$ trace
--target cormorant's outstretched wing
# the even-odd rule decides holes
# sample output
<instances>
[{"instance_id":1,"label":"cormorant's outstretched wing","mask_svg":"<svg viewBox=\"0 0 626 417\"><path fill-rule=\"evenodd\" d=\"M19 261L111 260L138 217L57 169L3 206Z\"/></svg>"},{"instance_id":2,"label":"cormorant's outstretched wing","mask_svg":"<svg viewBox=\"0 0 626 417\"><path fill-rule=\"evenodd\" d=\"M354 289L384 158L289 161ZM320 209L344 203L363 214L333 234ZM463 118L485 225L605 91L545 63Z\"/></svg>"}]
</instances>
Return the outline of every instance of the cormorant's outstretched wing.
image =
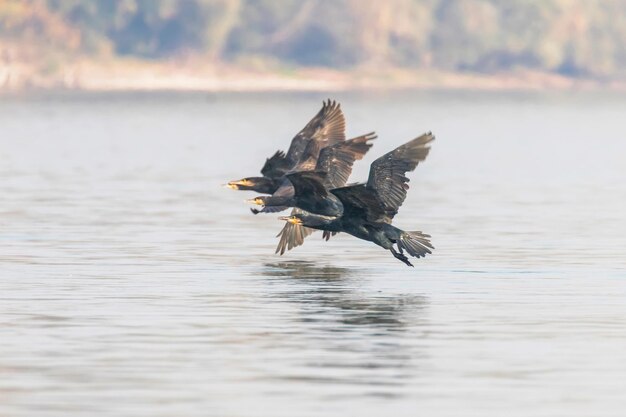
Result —
<instances>
[{"instance_id":1,"label":"cormorant's outstretched wing","mask_svg":"<svg viewBox=\"0 0 626 417\"><path fill-rule=\"evenodd\" d=\"M361 218L373 222L382 222L391 223L392 217L387 212L377 194L374 190L368 189L364 183L360 183L330 190L330 192L339 198L344 208L344 216Z\"/></svg>"},{"instance_id":2,"label":"cormorant's outstretched wing","mask_svg":"<svg viewBox=\"0 0 626 417\"><path fill-rule=\"evenodd\" d=\"M302 172L296 172L286 175L287 178L293 186L294 190L296 196L309 197L309 198L324 197L328 195L328 192L324 184L327 173L315 171L304 171Z\"/></svg>"},{"instance_id":3,"label":"cormorant's outstretched wing","mask_svg":"<svg viewBox=\"0 0 626 417\"><path fill-rule=\"evenodd\" d=\"M343 186L347 181L351 173L354 162L363 158L363 157L373 145L368 142L377 138L377 135L373 132L342 142L323 148L320 153L316 164L315 171L327 173L324 183L325 187L330 189Z\"/></svg>"},{"instance_id":4,"label":"cormorant's outstretched wing","mask_svg":"<svg viewBox=\"0 0 626 417\"><path fill-rule=\"evenodd\" d=\"M275 252L277 254L283 255L286 251L302 245L304 243L304 239L317 230L310 228L286 222L284 226L276 237L280 237L280 239ZM335 236L338 232L323 231L323 237L327 242L331 236ZM291 215L303 213L303 211L297 208L293 208Z\"/></svg>"},{"instance_id":5,"label":"cormorant's outstretched wing","mask_svg":"<svg viewBox=\"0 0 626 417\"><path fill-rule=\"evenodd\" d=\"M299 165L303 166L299 170L303 170L305 164L311 165L309 169L313 169L319 153L322 148L345 140L345 119L339 103L329 100L324 102L322 108L310 122L294 137L286 154L282 151L277 151L274 155L267 159L261 170L263 176L271 178L278 178Z\"/></svg>"},{"instance_id":6,"label":"cormorant's outstretched wing","mask_svg":"<svg viewBox=\"0 0 626 417\"><path fill-rule=\"evenodd\" d=\"M390 223L406 197L409 179L405 177L405 173L416 168L419 162L424 160L430 149L426 145L435 138L430 132L407 143L384 155L372 163L367 184L357 184L329 190L339 198L344 207L344 216L350 216L359 217L372 222L381 222Z\"/></svg>"},{"instance_id":7,"label":"cormorant's outstretched wing","mask_svg":"<svg viewBox=\"0 0 626 417\"><path fill-rule=\"evenodd\" d=\"M303 226L285 222L285 224L277 236L280 237L275 253L282 255L288 250L301 245L304 243L304 239L315 231L315 229L308 228ZM302 213L302 209L294 208L291 213L292 215Z\"/></svg>"},{"instance_id":8,"label":"cormorant's outstretched wing","mask_svg":"<svg viewBox=\"0 0 626 417\"><path fill-rule=\"evenodd\" d=\"M423 161L427 156L430 150L429 144L435 137L429 132L416 138L375 160L371 165L367 186L368 189L375 190L387 214L392 216L396 214L406 197L409 179L404 174L415 169L419 162Z\"/></svg>"},{"instance_id":9,"label":"cormorant's outstretched wing","mask_svg":"<svg viewBox=\"0 0 626 417\"><path fill-rule=\"evenodd\" d=\"M285 174L289 167L287 166L285 153L283 151L279 150L271 157L267 159L264 165L261 170L261 174L265 177L272 178L278 178Z\"/></svg>"},{"instance_id":10,"label":"cormorant's outstretched wing","mask_svg":"<svg viewBox=\"0 0 626 417\"><path fill-rule=\"evenodd\" d=\"M313 163L317 160L320 150L325 147L345 140L345 119L339 104L334 101L328 100L323 103L323 107L313 119L293 138L289 149L285 157L290 169L294 168L298 164L313 159Z\"/></svg>"},{"instance_id":11,"label":"cormorant's outstretched wing","mask_svg":"<svg viewBox=\"0 0 626 417\"><path fill-rule=\"evenodd\" d=\"M296 196L310 198L322 198L328 195L328 189L334 188L344 185L348 178L352 170L352 166L355 160L362 159L363 155L373 146L368 141L377 138L373 132L322 149L320 156L314 170L297 171L286 174L286 177L293 186L294 190Z\"/></svg>"}]
</instances>

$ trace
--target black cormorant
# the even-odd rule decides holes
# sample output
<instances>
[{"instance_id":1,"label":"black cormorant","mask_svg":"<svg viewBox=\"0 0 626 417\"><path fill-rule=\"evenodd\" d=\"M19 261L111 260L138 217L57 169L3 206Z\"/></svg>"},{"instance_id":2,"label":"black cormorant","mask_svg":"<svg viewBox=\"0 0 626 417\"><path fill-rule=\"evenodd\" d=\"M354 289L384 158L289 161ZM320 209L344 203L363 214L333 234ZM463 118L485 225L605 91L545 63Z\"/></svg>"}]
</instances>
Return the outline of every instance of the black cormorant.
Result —
<instances>
[{"instance_id":1,"label":"black cormorant","mask_svg":"<svg viewBox=\"0 0 626 417\"><path fill-rule=\"evenodd\" d=\"M286 175L282 185L270 196L259 196L245 201L264 207L259 212L278 212L290 207L299 207L320 214L335 214L335 211L340 204L335 198L333 208L325 208L324 206L332 203L332 195L325 199L316 198L315 191L302 182L301 177L306 172L313 172L315 177L324 176L321 184L313 183L324 188L337 188L345 185L351 173L354 162L363 158L372 145L369 141L377 138L374 131L361 136L323 148L317 158L312 157L302 162ZM294 195L294 188L291 182L291 177L302 184L298 195Z\"/></svg>"},{"instance_id":2,"label":"black cormorant","mask_svg":"<svg viewBox=\"0 0 626 417\"><path fill-rule=\"evenodd\" d=\"M404 251L411 256L419 258L431 253L432 246L429 240L430 236L419 231L404 231L391 225L392 220L406 197L409 179L404 175L408 172L414 170L418 164L426 158L430 149L428 145L435 137L429 132L397 148L374 161L371 165L368 182L339 188L331 188L324 186L328 173L310 172L295 173L288 176L294 187L298 212L280 219L292 224L322 230L329 233L346 232L358 238L370 241L392 252L393 256L412 267ZM305 209L314 209L322 207L319 214Z\"/></svg>"},{"instance_id":3,"label":"black cormorant","mask_svg":"<svg viewBox=\"0 0 626 417\"><path fill-rule=\"evenodd\" d=\"M274 155L267 159L261 170L262 177L247 177L240 180L231 181L226 185L230 188L238 190L251 190L266 194L274 194L283 183L285 174L292 171L300 164L312 159L317 159L321 149L325 147L345 140L345 119L339 103L329 100L324 102L322 108L312 120L293 138L286 154L282 151L277 151Z\"/></svg>"},{"instance_id":4,"label":"black cormorant","mask_svg":"<svg viewBox=\"0 0 626 417\"><path fill-rule=\"evenodd\" d=\"M313 170L320 175L325 175L325 184L330 188L336 188L345 185L351 173L354 162L363 158L372 145L369 141L374 140L377 136L373 132L323 148L319 154L319 158L311 160L298 166L299 172L304 172ZM281 211L296 204L290 204L294 198L294 189L287 174L284 184L271 196L260 196L247 201L255 204L264 206L261 212L274 212ZM312 233L315 229L308 229L298 225L287 223L279 233L280 239L276 252L284 253L288 249L301 245L305 237ZM299 208L294 208L291 215L299 213ZM324 233L324 239L329 240L330 234Z\"/></svg>"}]
</instances>

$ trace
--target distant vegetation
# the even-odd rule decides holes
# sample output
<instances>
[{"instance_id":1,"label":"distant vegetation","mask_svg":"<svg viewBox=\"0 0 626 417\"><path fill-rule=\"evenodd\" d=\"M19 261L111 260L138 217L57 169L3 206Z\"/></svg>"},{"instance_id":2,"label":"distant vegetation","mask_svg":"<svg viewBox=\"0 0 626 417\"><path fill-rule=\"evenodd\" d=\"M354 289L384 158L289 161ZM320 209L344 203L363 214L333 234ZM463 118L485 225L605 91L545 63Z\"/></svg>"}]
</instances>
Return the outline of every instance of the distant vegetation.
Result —
<instances>
[{"instance_id":1,"label":"distant vegetation","mask_svg":"<svg viewBox=\"0 0 626 417\"><path fill-rule=\"evenodd\" d=\"M245 65L261 62L285 66L323 66L341 69L360 67L374 68L381 67L425 68L489 73L522 69L547 71L575 77L613 78L626 76L626 8L623 0L407 0L373 1L351 0L11 0L0 0L0 63L14 59L27 61L40 60L53 71L59 57L107 57L128 56L141 59L160 60L191 56L204 58L209 62L228 62Z\"/></svg>"}]
</instances>

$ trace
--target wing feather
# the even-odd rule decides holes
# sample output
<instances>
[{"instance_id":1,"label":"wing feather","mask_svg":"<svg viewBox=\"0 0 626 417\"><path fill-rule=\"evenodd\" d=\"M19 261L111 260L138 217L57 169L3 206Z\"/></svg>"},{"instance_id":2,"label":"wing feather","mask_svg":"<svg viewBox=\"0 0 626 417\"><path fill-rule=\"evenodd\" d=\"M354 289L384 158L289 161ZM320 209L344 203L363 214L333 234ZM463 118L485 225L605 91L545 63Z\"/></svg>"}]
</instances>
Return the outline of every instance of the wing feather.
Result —
<instances>
[{"instance_id":1,"label":"wing feather","mask_svg":"<svg viewBox=\"0 0 626 417\"><path fill-rule=\"evenodd\" d=\"M303 226L285 222L285 225L277 235L280 239L275 252L277 254L283 255L286 251L302 245L304 243L304 239L315 231L315 229L308 228ZM294 208L290 214L295 214L302 213L301 209Z\"/></svg>"},{"instance_id":2,"label":"wing feather","mask_svg":"<svg viewBox=\"0 0 626 417\"><path fill-rule=\"evenodd\" d=\"M393 217L406 198L409 180L405 175L407 172L412 171L417 167L418 163L423 161L428 156L430 149L428 145L435 137L429 132L391 151L374 161L371 166L367 184L367 188L375 190L386 211Z\"/></svg>"},{"instance_id":3,"label":"wing feather","mask_svg":"<svg viewBox=\"0 0 626 417\"><path fill-rule=\"evenodd\" d=\"M284 151L278 150L274 155L267 159L264 165L261 170L261 174L265 177L272 178L277 178L283 175L287 168L285 165L286 161L286 157Z\"/></svg>"},{"instance_id":4,"label":"wing feather","mask_svg":"<svg viewBox=\"0 0 626 417\"><path fill-rule=\"evenodd\" d=\"M341 109L340 104L330 100L323 102L322 108L310 122L293 138L289 149L286 155L286 159L290 164L291 168L312 158L316 160L321 149L325 147L345 140L345 118Z\"/></svg>"},{"instance_id":5,"label":"wing feather","mask_svg":"<svg viewBox=\"0 0 626 417\"><path fill-rule=\"evenodd\" d=\"M312 198L318 196L323 197L329 194L324 184L327 175L325 172L309 171L304 171L302 172L296 172L291 174L287 174L287 178L291 183L293 187L295 196L306 196Z\"/></svg>"},{"instance_id":6,"label":"wing feather","mask_svg":"<svg viewBox=\"0 0 626 417\"><path fill-rule=\"evenodd\" d=\"M345 185L352 171L353 165L355 161L362 159L372 146L369 141L376 139L377 135L373 132L342 142L323 148L320 153L315 169L317 171L328 173L323 184L328 188L336 188Z\"/></svg>"},{"instance_id":7,"label":"wing feather","mask_svg":"<svg viewBox=\"0 0 626 417\"><path fill-rule=\"evenodd\" d=\"M344 208L344 216L356 217L364 219L371 222L383 222L390 223L392 216L389 216L377 194L374 190L367 188L365 184L355 184L335 189L329 191L339 198Z\"/></svg>"}]
</instances>

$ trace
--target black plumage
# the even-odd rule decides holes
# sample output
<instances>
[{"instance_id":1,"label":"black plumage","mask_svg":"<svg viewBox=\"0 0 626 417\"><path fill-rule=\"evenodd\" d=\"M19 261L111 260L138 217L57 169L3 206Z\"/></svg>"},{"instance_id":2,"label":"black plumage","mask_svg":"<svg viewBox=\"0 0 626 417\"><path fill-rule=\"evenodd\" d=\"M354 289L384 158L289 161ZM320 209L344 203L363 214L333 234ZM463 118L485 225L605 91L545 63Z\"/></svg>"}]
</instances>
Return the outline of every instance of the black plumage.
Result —
<instances>
[{"instance_id":1,"label":"black plumage","mask_svg":"<svg viewBox=\"0 0 626 417\"><path fill-rule=\"evenodd\" d=\"M284 182L284 175L292 171L302 164L306 164L317 160L321 149L345 140L345 119L339 103L329 100L324 102L322 108L292 140L287 153L279 150L267 160L261 170L262 177L247 177L240 180L231 181L226 185L232 189L243 190L250 190L265 194L273 194Z\"/></svg>"},{"instance_id":2,"label":"black plumage","mask_svg":"<svg viewBox=\"0 0 626 417\"><path fill-rule=\"evenodd\" d=\"M369 143L377 137L373 132L323 148L314 164L312 160L300 165L297 169L302 171L298 171L287 174L283 185L271 196L266 197L260 196L249 201L265 207L258 212L274 212L298 205L293 201L295 192L291 180L293 174L296 181L300 178L300 174L305 175L324 176L324 184L313 183L320 189L344 185L350 176L354 162L363 158L373 144ZM286 224L279 234L280 240L276 252L283 253L287 250L302 244L305 237L311 234L313 230L301 230L301 226ZM304 191L301 196L306 199L308 195L314 195ZM324 238L329 239L330 235L325 234ZM324 203L329 200L320 200ZM311 200L314 203L319 200ZM316 171L307 171L312 169Z\"/></svg>"},{"instance_id":3,"label":"black plumage","mask_svg":"<svg viewBox=\"0 0 626 417\"><path fill-rule=\"evenodd\" d=\"M391 225L392 220L405 199L408 188L408 180L406 173L415 169L427 156L430 150L429 143L435 138L431 133L427 133L397 148L374 161L371 165L367 183L335 188L326 187L326 175L317 172L311 173L302 173L297 176L304 181L294 183L295 194L292 200L299 211L290 216L282 218L291 224L322 230L331 233L346 232L358 238L370 241L392 252L395 257L408 265L412 266L404 252L418 258L430 253L433 248L429 240L430 236L418 231L404 231ZM288 174L290 181L294 182L294 178Z\"/></svg>"},{"instance_id":4,"label":"black plumage","mask_svg":"<svg viewBox=\"0 0 626 417\"><path fill-rule=\"evenodd\" d=\"M335 213L333 208L329 208L325 211L323 207L313 207L317 205L324 205L331 202L332 196L328 196L327 189L342 186L346 183L352 170L354 162L363 158L372 145L370 141L378 137L372 132L361 136L323 148L317 160L301 164L291 172L285 175L286 179L279 189L271 196L259 196L248 201L255 204L265 206L262 211L274 208L299 207L305 210L323 214L330 214ZM323 199L318 196L327 197Z\"/></svg>"}]
</instances>

